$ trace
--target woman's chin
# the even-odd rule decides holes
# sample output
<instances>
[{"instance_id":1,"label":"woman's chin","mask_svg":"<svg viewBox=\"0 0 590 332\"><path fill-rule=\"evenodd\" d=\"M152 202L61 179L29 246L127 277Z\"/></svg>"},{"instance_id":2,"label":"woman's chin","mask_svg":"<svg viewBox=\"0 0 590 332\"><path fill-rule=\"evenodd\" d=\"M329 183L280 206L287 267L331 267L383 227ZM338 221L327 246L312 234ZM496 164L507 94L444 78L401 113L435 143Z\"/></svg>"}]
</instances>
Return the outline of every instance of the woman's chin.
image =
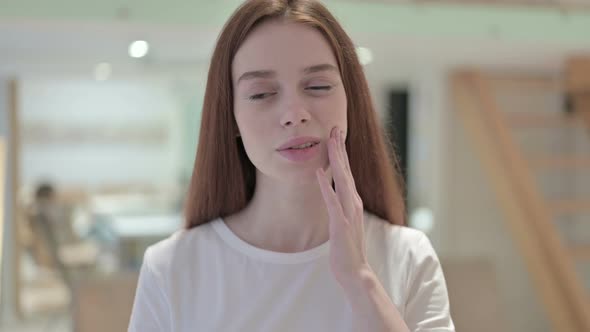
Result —
<instances>
[{"instance_id":1,"label":"woman's chin","mask_svg":"<svg viewBox=\"0 0 590 332\"><path fill-rule=\"evenodd\" d=\"M297 170L291 170L288 172L283 172L284 175L281 177L282 181L287 182L296 186L308 184L313 184L317 183L316 170L320 167L318 166L314 167L309 167L301 168Z\"/></svg>"}]
</instances>

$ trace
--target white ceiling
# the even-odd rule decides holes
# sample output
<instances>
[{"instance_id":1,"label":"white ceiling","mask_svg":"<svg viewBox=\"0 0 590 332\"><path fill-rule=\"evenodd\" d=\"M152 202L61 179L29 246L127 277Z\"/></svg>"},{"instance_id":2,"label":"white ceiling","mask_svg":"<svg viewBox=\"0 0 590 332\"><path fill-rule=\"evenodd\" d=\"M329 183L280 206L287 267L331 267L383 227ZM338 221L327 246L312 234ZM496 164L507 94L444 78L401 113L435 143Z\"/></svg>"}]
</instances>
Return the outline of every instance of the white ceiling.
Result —
<instances>
[{"instance_id":1,"label":"white ceiling","mask_svg":"<svg viewBox=\"0 0 590 332\"><path fill-rule=\"evenodd\" d=\"M208 31L194 26L180 26L145 24L137 24L102 22L76 22L34 21L0 21L0 59L22 59L39 60L44 59L55 61L64 58L70 60L74 58L82 60L88 59L121 60L127 58L127 47L131 41L139 39L146 39L152 44L153 56L163 60L181 60L193 59L200 60L207 57L216 37L217 29Z\"/></svg>"},{"instance_id":2,"label":"white ceiling","mask_svg":"<svg viewBox=\"0 0 590 332\"><path fill-rule=\"evenodd\" d=\"M442 4L447 3L451 4L472 5L476 5L480 4L489 5L516 6L552 7L557 7L569 9L590 9L590 0L349 0L352 1L359 2L392 3L413 3L436 4Z\"/></svg>"},{"instance_id":3,"label":"white ceiling","mask_svg":"<svg viewBox=\"0 0 590 332\"><path fill-rule=\"evenodd\" d=\"M99 62L111 62L121 68L138 71L156 68L182 73L188 68L203 68L207 65L211 51L220 28L192 25L143 23L68 21L29 19L0 19L0 74L17 75L24 72L29 73L41 72L58 73L63 71L88 73L93 65ZM437 66L441 67L462 64L516 67L553 70L557 69L569 54L584 52L590 52L590 43L559 44L538 42L532 43L504 40L492 27L488 36L471 39L467 37L453 37L402 35L385 31L378 33L349 32L358 44L373 49L375 63L367 67L367 71L375 71L375 75L391 72L391 66L401 71ZM145 39L151 43L151 54L144 60L130 59L127 54L128 43L136 39ZM399 0L382 0L390 3Z\"/></svg>"}]
</instances>

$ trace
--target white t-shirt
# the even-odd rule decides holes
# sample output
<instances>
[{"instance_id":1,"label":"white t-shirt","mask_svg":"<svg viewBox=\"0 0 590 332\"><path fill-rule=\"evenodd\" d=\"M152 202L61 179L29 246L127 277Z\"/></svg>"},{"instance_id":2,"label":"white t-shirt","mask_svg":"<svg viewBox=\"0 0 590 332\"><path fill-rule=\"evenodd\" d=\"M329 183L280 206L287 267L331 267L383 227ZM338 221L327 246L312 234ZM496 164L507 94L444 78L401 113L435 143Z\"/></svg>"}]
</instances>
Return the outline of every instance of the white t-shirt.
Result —
<instances>
[{"instance_id":1,"label":"white t-shirt","mask_svg":"<svg viewBox=\"0 0 590 332\"><path fill-rule=\"evenodd\" d=\"M188 230L181 230L146 250L138 284L129 328L130 332L172 331L176 332L201 331L279 332L300 331L309 332L352 331L351 309L343 291L333 277L329 264L329 241L310 250L294 253L280 253L261 249L244 241L233 233L220 217L210 222ZM445 332L454 331L444 276L437 256L428 239L421 231L391 224L365 211L365 228L367 255L370 264L412 332Z\"/></svg>"}]
</instances>

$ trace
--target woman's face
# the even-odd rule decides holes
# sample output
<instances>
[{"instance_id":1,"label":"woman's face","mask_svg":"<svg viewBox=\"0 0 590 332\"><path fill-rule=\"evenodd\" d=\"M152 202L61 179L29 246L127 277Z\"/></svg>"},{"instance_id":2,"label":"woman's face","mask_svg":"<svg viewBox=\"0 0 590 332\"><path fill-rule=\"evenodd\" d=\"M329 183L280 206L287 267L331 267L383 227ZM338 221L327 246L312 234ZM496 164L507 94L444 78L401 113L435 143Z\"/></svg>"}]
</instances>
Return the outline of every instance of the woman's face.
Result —
<instances>
[{"instance_id":1,"label":"woman's face","mask_svg":"<svg viewBox=\"0 0 590 332\"><path fill-rule=\"evenodd\" d=\"M347 133L347 102L336 59L328 42L319 31L301 24L272 20L263 23L252 30L236 54L232 64L232 73L234 93L234 114L247 155L259 172L279 180L301 182L315 181L315 169L328 166L327 143L332 127L337 126ZM293 138L311 137L311 141L320 143L308 149L300 150L279 150Z\"/></svg>"}]
</instances>

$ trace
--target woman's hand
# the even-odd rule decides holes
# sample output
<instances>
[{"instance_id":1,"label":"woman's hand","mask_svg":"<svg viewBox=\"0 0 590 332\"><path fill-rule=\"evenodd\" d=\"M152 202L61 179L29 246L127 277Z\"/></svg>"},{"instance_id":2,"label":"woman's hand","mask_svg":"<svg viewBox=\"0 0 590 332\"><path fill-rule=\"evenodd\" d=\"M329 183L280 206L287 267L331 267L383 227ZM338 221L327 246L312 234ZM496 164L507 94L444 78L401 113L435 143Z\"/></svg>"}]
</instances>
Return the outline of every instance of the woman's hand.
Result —
<instances>
[{"instance_id":1,"label":"woman's hand","mask_svg":"<svg viewBox=\"0 0 590 332\"><path fill-rule=\"evenodd\" d=\"M344 290L353 310L353 322L355 331L389 331L409 332L408 328L386 291L369 265L366 254L364 231L364 214L363 203L356 190L348 159L344 141L344 134L337 128L333 128L328 145L329 160L336 191L332 188L330 180L321 167L316 172L324 200L327 206L330 219L329 229L330 235L330 260L331 268L335 278Z\"/></svg>"},{"instance_id":2,"label":"woman's hand","mask_svg":"<svg viewBox=\"0 0 590 332\"><path fill-rule=\"evenodd\" d=\"M330 236L330 262L332 271L336 279L343 288L355 287L368 274L372 272L369 266L366 255L363 219L363 203L357 192L351 171L345 145L344 133L338 128L334 127L331 132L328 146L329 162L336 191L332 188L330 180L322 168L315 171L330 218L329 230Z\"/></svg>"}]
</instances>

